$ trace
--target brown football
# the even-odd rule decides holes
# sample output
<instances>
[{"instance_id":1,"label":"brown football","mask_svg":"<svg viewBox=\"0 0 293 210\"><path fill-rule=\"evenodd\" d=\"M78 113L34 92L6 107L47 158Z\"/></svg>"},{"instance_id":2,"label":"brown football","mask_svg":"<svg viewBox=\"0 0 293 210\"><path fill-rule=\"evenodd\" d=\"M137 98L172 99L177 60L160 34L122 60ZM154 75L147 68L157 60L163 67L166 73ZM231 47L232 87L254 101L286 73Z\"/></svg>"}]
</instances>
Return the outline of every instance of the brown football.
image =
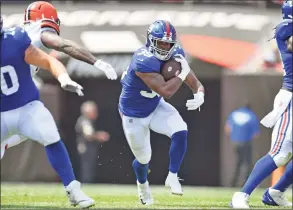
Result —
<instances>
[{"instance_id":1,"label":"brown football","mask_svg":"<svg viewBox=\"0 0 293 210\"><path fill-rule=\"evenodd\" d=\"M166 81L167 81L173 78L178 75L181 71L181 64L175 60L173 59L171 59L167 61L161 66L161 73L165 80Z\"/></svg>"}]
</instances>

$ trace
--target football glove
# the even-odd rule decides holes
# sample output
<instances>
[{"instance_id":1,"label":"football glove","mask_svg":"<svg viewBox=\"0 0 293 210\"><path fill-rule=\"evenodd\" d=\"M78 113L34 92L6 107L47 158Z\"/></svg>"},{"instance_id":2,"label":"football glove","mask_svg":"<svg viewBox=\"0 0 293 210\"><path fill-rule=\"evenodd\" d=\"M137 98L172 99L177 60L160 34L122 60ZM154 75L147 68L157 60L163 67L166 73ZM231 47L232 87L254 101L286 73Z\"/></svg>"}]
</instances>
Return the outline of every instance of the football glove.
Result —
<instances>
[{"instance_id":1,"label":"football glove","mask_svg":"<svg viewBox=\"0 0 293 210\"><path fill-rule=\"evenodd\" d=\"M179 77L182 81L186 81L185 80L190 71L191 70L187 61L184 56L183 56L180 54L176 54L174 59L178 62L181 63L181 67L182 69L180 73L177 77Z\"/></svg>"},{"instance_id":2,"label":"football glove","mask_svg":"<svg viewBox=\"0 0 293 210\"><path fill-rule=\"evenodd\" d=\"M64 90L72 92L75 92L79 95L77 96L82 96L84 95L82 91L83 87L75 82L71 80L71 79L67 73L63 73L58 76L58 81L60 82L61 86Z\"/></svg>"},{"instance_id":3,"label":"football glove","mask_svg":"<svg viewBox=\"0 0 293 210\"><path fill-rule=\"evenodd\" d=\"M195 94L194 95L194 99L187 100L186 105L187 109L190 110L195 110L199 108L199 112L200 111L200 107L204 102L204 93L201 91L200 91Z\"/></svg>"},{"instance_id":4,"label":"football glove","mask_svg":"<svg viewBox=\"0 0 293 210\"><path fill-rule=\"evenodd\" d=\"M117 79L117 75L115 70L114 69L111 65L111 64L105 62L101 60L97 60L94 64L95 67L99 69L105 73L107 78L111 80L115 80Z\"/></svg>"}]
</instances>

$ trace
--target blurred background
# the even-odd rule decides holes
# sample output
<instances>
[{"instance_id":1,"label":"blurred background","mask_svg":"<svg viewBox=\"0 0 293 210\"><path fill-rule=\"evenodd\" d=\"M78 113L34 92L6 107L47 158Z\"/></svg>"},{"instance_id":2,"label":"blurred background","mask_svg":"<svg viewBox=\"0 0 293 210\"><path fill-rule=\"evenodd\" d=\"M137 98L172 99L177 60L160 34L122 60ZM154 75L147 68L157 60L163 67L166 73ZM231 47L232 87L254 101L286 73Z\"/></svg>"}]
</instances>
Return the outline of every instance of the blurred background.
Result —
<instances>
[{"instance_id":1,"label":"blurred background","mask_svg":"<svg viewBox=\"0 0 293 210\"><path fill-rule=\"evenodd\" d=\"M70 39L87 48L98 57L112 64L120 76L127 67L134 51L145 43L145 37L148 26L156 19L167 19L176 27L180 43L184 49L191 67L207 89L205 103L201 111L188 112L185 107L186 100L192 97L191 91L183 85L169 102L177 108L189 126L189 137L188 150L179 176L184 179L183 185L208 186L240 186L244 181L247 173L241 172L237 175L235 166L244 163L240 159L249 156L246 166L252 165L269 150L271 130L260 126L247 141L251 142L251 149L240 152L242 143L236 142L230 139L231 127L230 114L236 109L248 105L259 120L272 109L274 97L281 85L282 71L279 55L274 40L268 41L273 35L273 29L281 20L280 1L251 1L167 0L131 1L82 0L78 1L49 1L57 8L61 22L61 36ZM53 52L52 54L65 64L72 78L84 86L85 97L79 97L71 93L62 91L57 81L44 71L39 71L38 76L42 100L52 113L59 127L61 135L69 151L75 172L81 181L95 183L134 184L135 180L131 165L133 158L123 133L120 117L117 109L119 96L121 89L120 81L107 80L102 73L89 65L78 61L61 53ZM32 141L28 141L8 150L1 162L1 181L52 182L58 181L58 177L49 165L42 146ZM153 133L151 137L153 153L150 169L150 182L154 184L163 184L168 171L168 153L170 142L167 137ZM1 14L4 19L4 27L10 27L22 24L25 10L32 1L1 1ZM91 115L89 129L94 129L97 133L95 141L89 141L80 127L79 118ZM270 186L271 177L261 185ZM239 121L247 121L241 115ZM235 176L240 179L234 183Z\"/></svg>"}]
</instances>

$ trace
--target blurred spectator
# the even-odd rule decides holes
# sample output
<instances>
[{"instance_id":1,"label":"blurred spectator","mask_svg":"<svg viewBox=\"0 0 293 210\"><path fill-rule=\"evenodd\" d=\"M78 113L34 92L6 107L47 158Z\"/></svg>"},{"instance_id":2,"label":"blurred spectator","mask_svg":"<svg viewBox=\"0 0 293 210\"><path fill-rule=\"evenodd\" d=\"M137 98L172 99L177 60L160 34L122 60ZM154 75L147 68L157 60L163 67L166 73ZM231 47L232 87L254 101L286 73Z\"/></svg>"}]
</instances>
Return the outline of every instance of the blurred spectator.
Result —
<instances>
[{"instance_id":1,"label":"blurred spectator","mask_svg":"<svg viewBox=\"0 0 293 210\"><path fill-rule=\"evenodd\" d=\"M80 181L86 183L92 183L96 182L95 177L96 179L96 173L98 169L98 164L99 152L100 144L101 144L109 140L110 136L108 132L104 131L97 130L96 127L97 120L99 116L99 112L98 107L96 103L92 101L85 101L81 106L81 115L78 119L75 127L77 135L77 149L80 156Z\"/></svg>"},{"instance_id":2,"label":"blurred spectator","mask_svg":"<svg viewBox=\"0 0 293 210\"><path fill-rule=\"evenodd\" d=\"M234 147L237 159L236 158L235 172L231 184L232 187L235 187L239 177L240 176L241 166L246 166L245 179L249 176L252 168L252 140L257 138L259 134L259 121L255 113L251 109L248 104L235 110L230 113L227 120L225 128L225 133L230 139Z\"/></svg>"}]
</instances>

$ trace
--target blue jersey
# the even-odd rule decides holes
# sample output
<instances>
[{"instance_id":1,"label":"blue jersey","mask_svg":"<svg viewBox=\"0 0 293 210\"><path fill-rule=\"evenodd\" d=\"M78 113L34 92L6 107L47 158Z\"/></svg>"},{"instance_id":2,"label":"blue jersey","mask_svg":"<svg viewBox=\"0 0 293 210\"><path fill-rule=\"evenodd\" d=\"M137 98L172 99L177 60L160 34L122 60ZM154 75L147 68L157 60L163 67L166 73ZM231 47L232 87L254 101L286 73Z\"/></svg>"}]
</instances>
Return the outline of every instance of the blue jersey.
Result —
<instances>
[{"instance_id":1,"label":"blue jersey","mask_svg":"<svg viewBox=\"0 0 293 210\"><path fill-rule=\"evenodd\" d=\"M290 52L287 48L286 40L290 37L292 36L293 32L292 24L292 20L288 19L287 20L283 20L276 28L275 36L277 44L281 57L283 65L284 70L284 74L282 87L291 91L292 91L292 84L293 80L292 69L292 52Z\"/></svg>"},{"instance_id":2,"label":"blue jersey","mask_svg":"<svg viewBox=\"0 0 293 210\"><path fill-rule=\"evenodd\" d=\"M149 52L148 48L144 46L139 49L135 52L133 56L130 64L128 68L124 73L121 80L122 86L122 91L120 96L119 105L119 109L123 115L133 117L143 118L148 116L155 110L158 105L161 98L159 95L152 90L137 76L135 72L150 73L160 73L161 66L165 62L158 59L150 52ZM176 54L181 54L185 56L184 52L182 48L178 46L175 47L172 57Z\"/></svg>"},{"instance_id":3,"label":"blue jersey","mask_svg":"<svg viewBox=\"0 0 293 210\"><path fill-rule=\"evenodd\" d=\"M259 121L255 113L247 107L243 107L233 111L228 117L227 123L231 129L230 139L234 142L244 142L252 140L254 136L258 133L259 133Z\"/></svg>"},{"instance_id":4,"label":"blue jersey","mask_svg":"<svg viewBox=\"0 0 293 210\"><path fill-rule=\"evenodd\" d=\"M31 45L31 40L28 35L23 28L17 27L2 31L4 32L1 35L1 112L12 110L21 107L34 100L39 100L39 92L36 87L34 82L33 82L30 70L30 65L26 63L24 59L26 49Z\"/></svg>"}]
</instances>

